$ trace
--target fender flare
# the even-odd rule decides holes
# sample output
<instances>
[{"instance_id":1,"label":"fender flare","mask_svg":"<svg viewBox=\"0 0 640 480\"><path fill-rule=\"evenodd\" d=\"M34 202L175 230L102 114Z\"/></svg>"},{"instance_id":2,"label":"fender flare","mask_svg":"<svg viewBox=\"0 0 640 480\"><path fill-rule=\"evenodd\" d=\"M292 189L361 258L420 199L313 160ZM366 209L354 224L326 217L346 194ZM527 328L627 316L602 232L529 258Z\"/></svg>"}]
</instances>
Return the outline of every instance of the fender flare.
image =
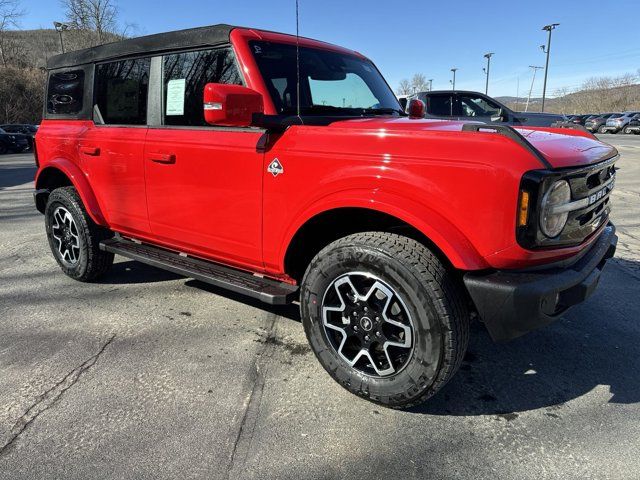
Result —
<instances>
[{"instance_id":1,"label":"fender flare","mask_svg":"<svg viewBox=\"0 0 640 480\"><path fill-rule=\"evenodd\" d=\"M93 190L85 175L79 167L68 159L62 158L57 158L50 161L38 171L35 181L36 189L44 188L42 184L42 180L48 171L57 170L66 176L78 192L85 207L89 215L96 224L103 226L108 226L108 222L103 214Z\"/></svg>"},{"instance_id":2,"label":"fender flare","mask_svg":"<svg viewBox=\"0 0 640 480\"><path fill-rule=\"evenodd\" d=\"M468 239L456 226L435 210L424 204L397 194L375 190L352 190L335 192L326 196L304 209L286 231L283 247L278 257L279 265L284 266L286 254L293 239L298 231L308 222L318 215L344 208L361 208L380 212L396 218L416 229L431 241L447 258L455 268L463 270L476 270L487 269L489 265Z\"/></svg>"}]
</instances>

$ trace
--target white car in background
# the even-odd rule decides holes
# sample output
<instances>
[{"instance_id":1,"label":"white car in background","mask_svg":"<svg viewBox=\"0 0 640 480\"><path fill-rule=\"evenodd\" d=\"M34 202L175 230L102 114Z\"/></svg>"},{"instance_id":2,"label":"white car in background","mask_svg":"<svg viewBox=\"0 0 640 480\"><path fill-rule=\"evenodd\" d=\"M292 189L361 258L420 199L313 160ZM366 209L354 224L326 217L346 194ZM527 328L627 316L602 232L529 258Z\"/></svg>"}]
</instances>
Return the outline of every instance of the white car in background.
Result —
<instances>
[{"instance_id":1,"label":"white car in background","mask_svg":"<svg viewBox=\"0 0 640 480\"><path fill-rule=\"evenodd\" d=\"M619 133L623 132L625 128L640 112L635 111L633 112L625 112L621 114L617 114L613 115L608 119L604 128L603 129L603 133Z\"/></svg>"}]
</instances>

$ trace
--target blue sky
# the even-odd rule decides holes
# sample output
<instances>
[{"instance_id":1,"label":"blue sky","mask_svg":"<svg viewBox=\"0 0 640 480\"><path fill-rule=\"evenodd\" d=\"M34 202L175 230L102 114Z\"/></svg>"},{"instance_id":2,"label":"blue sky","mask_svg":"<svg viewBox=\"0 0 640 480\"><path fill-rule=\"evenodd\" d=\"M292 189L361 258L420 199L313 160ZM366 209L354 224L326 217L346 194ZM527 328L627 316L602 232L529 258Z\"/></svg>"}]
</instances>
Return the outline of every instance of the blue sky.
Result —
<instances>
[{"instance_id":1,"label":"blue sky","mask_svg":"<svg viewBox=\"0 0 640 480\"><path fill-rule=\"evenodd\" d=\"M617 75L629 72L637 74L640 67L640 0L617 0L609 2L590 0L491 0L423 1L409 0L402 2L371 0L301 0L301 34L352 48L372 58L395 89L400 80L419 72L434 80L434 89L450 88L451 67L458 67L457 89L484 90L484 53L493 52L490 95L516 95L518 82L521 97L529 90L531 79L529 65L544 65L545 58L539 46L547 41L541 27L548 23L562 23L554 33L552 48L552 61L549 72L549 93L562 87L577 88L586 78L602 75ZM295 33L295 0L179 0L119 0L122 21L137 23L141 35L217 23L227 23ZM22 21L22 28L50 27L52 20L61 20L61 9L57 0L21 0L27 14ZM533 96L542 92L542 76L539 72Z\"/></svg>"}]
</instances>

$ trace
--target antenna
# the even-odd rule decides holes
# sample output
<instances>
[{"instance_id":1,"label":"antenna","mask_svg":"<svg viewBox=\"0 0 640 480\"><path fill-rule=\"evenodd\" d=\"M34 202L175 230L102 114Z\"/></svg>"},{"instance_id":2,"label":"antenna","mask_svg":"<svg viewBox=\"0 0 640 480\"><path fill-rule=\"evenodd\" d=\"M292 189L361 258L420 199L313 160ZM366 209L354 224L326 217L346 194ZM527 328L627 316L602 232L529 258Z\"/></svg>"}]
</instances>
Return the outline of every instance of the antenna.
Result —
<instances>
[{"instance_id":1,"label":"antenna","mask_svg":"<svg viewBox=\"0 0 640 480\"><path fill-rule=\"evenodd\" d=\"M300 80L300 56L299 49L300 51L299 42L299 0L296 0L296 58L297 80L297 116L302 124L301 111L300 88L301 81Z\"/></svg>"}]
</instances>

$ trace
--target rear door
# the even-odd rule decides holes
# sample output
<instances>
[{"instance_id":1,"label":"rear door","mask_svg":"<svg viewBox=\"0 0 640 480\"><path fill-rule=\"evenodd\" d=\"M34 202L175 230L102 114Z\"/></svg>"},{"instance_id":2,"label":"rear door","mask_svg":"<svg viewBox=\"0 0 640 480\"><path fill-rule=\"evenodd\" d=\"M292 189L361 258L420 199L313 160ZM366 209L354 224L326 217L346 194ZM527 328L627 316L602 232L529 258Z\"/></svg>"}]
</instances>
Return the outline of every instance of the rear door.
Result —
<instances>
[{"instance_id":1,"label":"rear door","mask_svg":"<svg viewBox=\"0 0 640 480\"><path fill-rule=\"evenodd\" d=\"M147 110L150 64L150 58L139 58L98 64L95 68L94 83L93 125L79 139L79 157L84 169L88 174L99 204L110 226L116 230L135 235L146 235L150 233L146 202L143 159L145 138L147 131Z\"/></svg>"},{"instance_id":2,"label":"rear door","mask_svg":"<svg viewBox=\"0 0 640 480\"><path fill-rule=\"evenodd\" d=\"M149 218L153 234L159 242L180 250L232 264L253 268L262 266L261 238L262 154L257 147L264 131L252 128L215 127L207 125L204 119L203 100L204 87L208 83L243 84L231 47L170 54L156 58L159 81L158 93L161 98L157 125L151 125L147 137L145 151L146 184Z\"/></svg>"}]
</instances>

